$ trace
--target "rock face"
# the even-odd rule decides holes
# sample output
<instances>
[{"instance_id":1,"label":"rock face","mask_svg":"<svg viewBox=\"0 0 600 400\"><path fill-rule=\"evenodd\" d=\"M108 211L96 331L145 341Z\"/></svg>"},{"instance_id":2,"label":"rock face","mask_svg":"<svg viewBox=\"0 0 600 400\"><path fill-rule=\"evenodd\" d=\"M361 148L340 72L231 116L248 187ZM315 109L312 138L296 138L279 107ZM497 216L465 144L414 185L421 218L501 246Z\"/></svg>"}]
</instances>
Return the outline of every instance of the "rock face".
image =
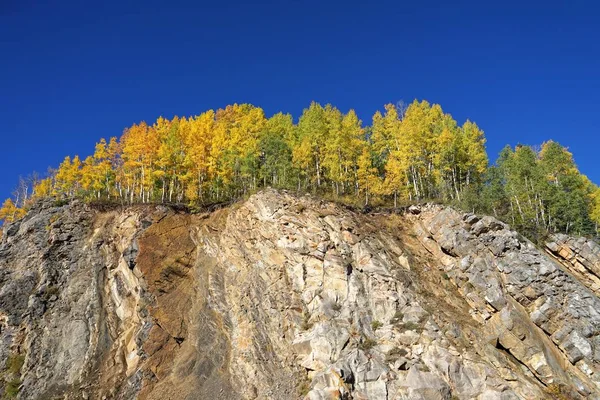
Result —
<instances>
[{"instance_id":1,"label":"rock face","mask_svg":"<svg viewBox=\"0 0 600 400\"><path fill-rule=\"evenodd\" d=\"M23 220L5 227L0 249L0 361L0 396L25 399L452 399L600 399L600 303L597 284L600 252L594 243L558 236L547 246L555 261L496 219L466 214L438 206L412 207L405 216L387 213L359 214L328 202L266 190L226 209L194 216L159 206L140 206L100 212L77 202L62 206L48 201L36 205Z\"/></svg>"},{"instance_id":2,"label":"rock face","mask_svg":"<svg viewBox=\"0 0 600 400\"><path fill-rule=\"evenodd\" d=\"M585 238L574 238L561 234L557 234L552 237L550 242L546 243L546 249L548 253L554 257L570 272L574 275L597 295L600 295L600 245L592 241Z\"/></svg>"}]
</instances>

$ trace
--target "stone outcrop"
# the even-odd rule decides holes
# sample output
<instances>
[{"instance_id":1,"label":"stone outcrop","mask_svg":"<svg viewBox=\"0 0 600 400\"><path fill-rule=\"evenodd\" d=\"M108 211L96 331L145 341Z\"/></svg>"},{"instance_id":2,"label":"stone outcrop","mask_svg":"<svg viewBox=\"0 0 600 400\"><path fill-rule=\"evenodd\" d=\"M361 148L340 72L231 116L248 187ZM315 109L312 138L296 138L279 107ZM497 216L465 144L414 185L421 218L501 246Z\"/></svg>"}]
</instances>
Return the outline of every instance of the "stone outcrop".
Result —
<instances>
[{"instance_id":1,"label":"stone outcrop","mask_svg":"<svg viewBox=\"0 0 600 400\"><path fill-rule=\"evenodd\" d=\"M600 295L600 245L591 240L582 237L576 238L561 234L557 234L552 236L546 246L546 251L555 258L571 273L597 295Z\"/></svg>"},{"instance_id":2,"label":"stone outcrop","mask_svg":"<svg viewBox=\"0 0 600 400\"><path fill-rule=\"evenodd\" d=\"M161 206L134 206L99 212L75 201L65 206L48 200L37 204L21 221L5 226L0 249L0 361L0 395L25 399L470 399L600 399L600 300L597 295L598 246L588 241L559 236L546 246L551 258L501 222L439 206L412 206L405 214L383 213L360 214L331 203L268 189L228 208L194 215Z\"/></svg>"}]
</instances>

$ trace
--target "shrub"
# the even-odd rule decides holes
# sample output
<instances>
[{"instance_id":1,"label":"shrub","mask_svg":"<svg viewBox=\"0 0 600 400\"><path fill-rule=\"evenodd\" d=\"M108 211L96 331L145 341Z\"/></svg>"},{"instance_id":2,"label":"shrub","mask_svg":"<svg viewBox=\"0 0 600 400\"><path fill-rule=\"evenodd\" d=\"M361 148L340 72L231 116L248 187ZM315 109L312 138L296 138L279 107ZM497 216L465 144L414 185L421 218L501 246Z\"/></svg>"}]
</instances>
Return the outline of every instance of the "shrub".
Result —
<instances>
[{"instance_id":1,"label":"shrub","mask_svg":"<svg viewBox=\"0 0 600 400\"><path fill-rule=\"evenodd\" d=\"M303 398L310 392L311 388L311 381L306 374L303 377L299 379L297 386L297 393Z\"/></svg>"},{"instance_id":2,"label":"shrub","mask_svg":"<svg viewBox=\"0 0 600 400\"><path fill-rule=\"evenodd\" d=\"M70 200L68 199L58 199L53 202L54 207L61 207L69 204Z\"/></svg>"}]
</instances>

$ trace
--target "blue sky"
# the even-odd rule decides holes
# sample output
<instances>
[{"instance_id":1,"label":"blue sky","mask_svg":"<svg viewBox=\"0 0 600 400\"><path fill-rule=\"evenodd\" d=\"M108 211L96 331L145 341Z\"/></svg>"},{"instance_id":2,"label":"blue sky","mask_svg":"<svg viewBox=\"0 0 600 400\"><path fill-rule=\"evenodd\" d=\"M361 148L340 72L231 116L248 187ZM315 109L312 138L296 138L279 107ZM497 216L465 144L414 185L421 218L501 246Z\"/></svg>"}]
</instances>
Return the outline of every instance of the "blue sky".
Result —
<instances>
[{"instance_id":1,"label":"blue sky","mask_svg":"<svg viewBox=\"0 0 600 400\"><path fill-rule=\"evenodd\" d=\"M21 175L58 165L65 155L89 155L99 137L119 136L125 127L142 120L153 122L158 116L191 115L236 102L249 102L264 108L269 115L281 110L297 117L312 100L333 104L345 111L353 107L365 123L370 123L372 114L386 103L422 99L438 103L461 123L469 117L485 131L492 160L505 144L538 144L551 138L570 148L581 170L599 184L600 170L597 165L599 145L600 67L600 7L590 1L548 2L398 2L270 1L266 2L118 1L89 2L65 0L60 1L0 0L0 133L2 141L0 196L7 197Z\"/></svg>"}]
</instances>

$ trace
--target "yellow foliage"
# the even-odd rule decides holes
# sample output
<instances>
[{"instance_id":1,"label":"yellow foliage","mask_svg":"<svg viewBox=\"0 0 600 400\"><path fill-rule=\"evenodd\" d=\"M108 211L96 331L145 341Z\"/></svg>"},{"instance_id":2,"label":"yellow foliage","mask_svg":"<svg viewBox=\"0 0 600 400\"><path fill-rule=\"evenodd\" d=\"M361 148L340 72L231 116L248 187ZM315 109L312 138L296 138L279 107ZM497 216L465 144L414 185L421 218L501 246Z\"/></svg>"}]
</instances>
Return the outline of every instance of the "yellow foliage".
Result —
<instances>
[{"instance_id":1,"label":"yellow foliage","mask_svg":"<svg viewBox=\"0 0 600 400\"><path fill-rule=\"evenodd\" d=\"M21 218L25 215L25 210L16 206L12 200L7 198L0 209L0 219L6 223L12 222Z\"/></svg>"},{"instance_id":2,"label":"yellow foliage","mask_svg":"<svg viewBox=\"0 0 600 400\"><path fill-rule=\"evenodd\" d=\"M36 198L41 198L49 196L52 194L53 188L52 190L53 183L51 178L46 178L41 180L34 186L33 191L33 197Z\"/></svg>"},{"instance_id":3,"label":"yellow foliage","mask_svg":"<svg viewBox=\"0 0 600 400\"><path fill-rule=\"evenodd\" d=\"M365 196L365 205L368 205L372 193L376 193L380 184L380 181L377 175L377 170L372 165L372 160L370 148L368 146L364 146L358 160L358 170L357 174L359 191Z\"/></svg>"},{"instance_id":4,"label":"yellow foliage","mask_svg":"<svg viewBox=\"0 0 600 400\"><path fill-rule=\"evenodd\" d=\"M249 104L232 104L216 111L210 110L193 117L158 118L152 125L142 122L126 129L120 138L101 139L95 146L93 154L82 162L78 157L66 157L52 176L37 183L33 190L35 198L51 195L117 199L130 202L196 202L219 201L238 197L263 185L309 190L332 191L336 197L364 195L366 203L374 195L392 199L454 197L473 181L479 182L487 166L484 134L476 125L468 120L462 127L438 105L415 101L404 111L391 104L385 105L383 113L376 111L371 127L365 127L353 109L345 113L330 104L322 106L314 101L305 109L295 125L291 115L279 113L267 119L262 109Z\"/></svg>"},{"instance_id":5,"label":"yellow foliage","mask_svg":"<svg viewBox=\"0 0 600 400\"><path fill-rule=\"evenodd\" d=\"M592 220L596 225L596 226L600 226L600 189L599 187L595 187L590 196L591 198L591 209L590 216Z\"/></svg>"}]
</instances>

